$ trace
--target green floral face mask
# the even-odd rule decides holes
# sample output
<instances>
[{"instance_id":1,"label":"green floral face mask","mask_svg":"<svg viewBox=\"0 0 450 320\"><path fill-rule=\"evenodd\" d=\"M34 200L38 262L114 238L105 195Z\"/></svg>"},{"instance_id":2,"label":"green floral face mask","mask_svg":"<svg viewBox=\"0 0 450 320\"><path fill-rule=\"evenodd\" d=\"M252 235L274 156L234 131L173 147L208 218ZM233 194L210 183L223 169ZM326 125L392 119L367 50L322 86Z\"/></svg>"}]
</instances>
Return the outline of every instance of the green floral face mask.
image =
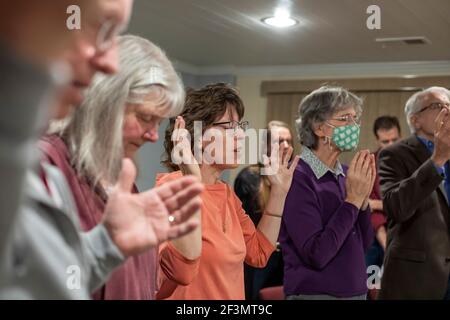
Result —
<instances>
[{"instance_id":1,"label":"green floral face mask","mask_svg":"<svg viewBox=\"0 0 450 320\"><path fill-rule=\"evenodd\" d=\"M341 151L345 152L352 151L356 149L359 143L360 131L360 127L358 124L354 124L338 127L328 124L334 128L333 132L333 136L330 138L333 142Z\"/></svg>"}]
</instances>

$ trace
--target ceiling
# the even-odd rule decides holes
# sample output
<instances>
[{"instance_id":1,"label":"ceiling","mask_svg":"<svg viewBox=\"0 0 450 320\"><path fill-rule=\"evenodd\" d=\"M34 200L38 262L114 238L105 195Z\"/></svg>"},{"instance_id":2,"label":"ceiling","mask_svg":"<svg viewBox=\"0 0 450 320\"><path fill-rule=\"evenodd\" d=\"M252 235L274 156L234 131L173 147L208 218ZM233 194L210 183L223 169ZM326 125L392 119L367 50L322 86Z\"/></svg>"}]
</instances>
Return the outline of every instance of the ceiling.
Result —
<instances>
[{"instance_id":1,"label":"ceiling","mask_svg":"<svg viewBox=\"0 0 450 320\"><path fill-rule=\"evenodd\" d=\"M197 67L228 66L260 66L347 63L450 60L450 0L293 0L135 0L134 12L129 31L147 38L161 46L171 58ZM259 19L271 15L279 4L290 6L292 16L301 22L290 29L275 30L261 23ZM396 45L383 48L381 44L375 43L374 38L399 37L424 36L430 40L432 44L422 45ZM379 5L381 9L381 30L370 30L366 27L367 7L373 4Z\"/></svg>"}]
</instances>

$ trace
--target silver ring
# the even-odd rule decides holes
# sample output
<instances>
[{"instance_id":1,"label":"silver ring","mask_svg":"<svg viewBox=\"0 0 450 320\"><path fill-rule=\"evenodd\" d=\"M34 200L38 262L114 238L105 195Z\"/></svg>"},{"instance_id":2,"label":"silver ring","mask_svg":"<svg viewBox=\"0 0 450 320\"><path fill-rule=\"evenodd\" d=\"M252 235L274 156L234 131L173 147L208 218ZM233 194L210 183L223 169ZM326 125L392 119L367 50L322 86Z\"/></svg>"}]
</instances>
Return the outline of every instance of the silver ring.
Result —
<instances>
[{"instance_id":1,"label":"silver ring","mask_svg":"<svg viewBox=\"0 0 450 320\"><path fill-rule=\"evenodd\" d=\"M175 217L172 215L171 214L168 218L169 222L172 223L175 221Z\"/></svg>"}]
</instances>

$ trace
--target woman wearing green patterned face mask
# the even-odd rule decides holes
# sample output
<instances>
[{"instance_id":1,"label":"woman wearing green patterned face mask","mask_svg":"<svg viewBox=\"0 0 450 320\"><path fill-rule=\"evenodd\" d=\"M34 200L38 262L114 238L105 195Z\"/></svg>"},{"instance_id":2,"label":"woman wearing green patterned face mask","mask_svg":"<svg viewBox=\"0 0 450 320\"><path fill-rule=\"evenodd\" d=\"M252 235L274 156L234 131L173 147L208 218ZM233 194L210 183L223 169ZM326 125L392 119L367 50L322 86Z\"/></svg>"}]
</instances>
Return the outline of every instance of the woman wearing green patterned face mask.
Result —
<instances>
[{"instance_id":1,"label":"woman wearing green patterned face mask","mask_svg":"<svg viewBox=\"0 0 450 320\"><path fill-rule=\"evenodd\" d=\"M327 121L326 124L334 129L331 137L325 136L325 140L328 137L329 147L332 151L331 140L337 148L343 152L355 150L358 146L360 133L360 119L358 115L353 115L354 111L353 107L349 107L348 113L341 116L337 116L330 119L336 122L347 123L342 126L337 126L332 124ZM348 110L344 110L339 113L345 113Z\"/></svg>"},{"instance_id":2,"label":"woman wearing green patterned face mask","mask_svg":"<svg viewBox=\"0 0 450 320\"><path fill-rule=\"evenodd\" d=\"M294 173L293 181L285 203L280 238L285 265L284 288L287 299L365 299L367 291L367 276L364 256L364 252L371 244L373 237L368 200L375 178L375 160L368 150L358 152L348 167L341 164L338 159L342 152L356 150L359 141L362 100L344 88L324 86L314 91L304 98L300 104L297 124L298 136L303 147L300 161Z\"/></svg>"}]
</instances>

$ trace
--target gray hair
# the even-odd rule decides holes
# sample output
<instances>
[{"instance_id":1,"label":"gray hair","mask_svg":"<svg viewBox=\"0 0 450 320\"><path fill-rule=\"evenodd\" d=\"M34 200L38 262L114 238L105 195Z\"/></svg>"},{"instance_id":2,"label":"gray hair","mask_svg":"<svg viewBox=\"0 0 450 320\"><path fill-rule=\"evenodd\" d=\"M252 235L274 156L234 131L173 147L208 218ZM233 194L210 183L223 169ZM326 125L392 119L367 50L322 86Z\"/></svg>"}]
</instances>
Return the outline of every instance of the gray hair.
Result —
<instances>
[{"instance_id":1,"label":"gray hair","mask_svg":"<svg viewBox=\"0 0 450 320\"><path fill-rule=\"evenodd\" d=\"M407 122L410 129L411 133L415 133L415 129L411 122L411 116L418 113L423 107L422 103L426 95L432 93L442 93L446 95L450 99L450 91L443 87L434 86L420 91L413 94L407 101L405 105L405 113Z\"/></svg>"},{"instance_id":2,"label":"gray hair","mask_svg":"<svg viewBox=\"0 0 450 320\"><path fill-rule=\"evenodd\" d=\"M152 102L165 114L169 117L179 114L184 106L185 93L183 85L172 64L161 49L146 39L130 35L119 37L119 53L120 71L112 76L97 74L94 78L92 84L86 91L83 103L67 118L51 125L50 133L55 133L63 137L68 145L72 159L72 163L80 175L88 178L95 185L104 179L109 183L116 183L121 167L122 159L124 155L123 144L123 129L124 115L127 104L139 104L144 103L150 93L155 93L152 97Z\"/></svg>"},{"instance_id":3,"label":"gray hair","mask_svg":"<svg viewBox=\"0 0 450 320\"><path fill-rule=\"evenodd\" d=\"M312 92L302 99L298 111L299 116L296 122L296 127L300 143L305 146L316 150L318 143L318 138L314 132L317 125L323 123L331 117L334 113L347 108L353 106L358 115L361 115L363 102L361 98L341 87L327 86L322 86Z\"/></svg>"}]
</instances>

